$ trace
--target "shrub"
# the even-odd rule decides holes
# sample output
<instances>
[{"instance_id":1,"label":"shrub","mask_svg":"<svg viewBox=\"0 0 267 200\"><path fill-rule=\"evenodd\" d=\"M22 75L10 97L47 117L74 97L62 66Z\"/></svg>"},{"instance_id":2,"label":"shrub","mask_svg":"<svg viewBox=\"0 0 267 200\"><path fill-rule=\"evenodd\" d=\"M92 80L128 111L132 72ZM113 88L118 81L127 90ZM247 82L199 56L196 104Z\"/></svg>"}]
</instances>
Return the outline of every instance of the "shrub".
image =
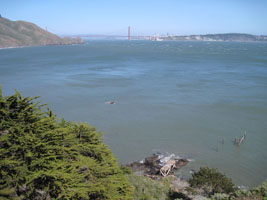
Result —
<instances>
[{"instance_id":1,"label":"shrub","mask_svg":"<svg viewBox=\"0 0 267 200\"><path fill-rule=\"evenodd\" d=\"M263 200L267 199L267 180L265 180L260 186L253 188L249 190L237 190L234 195L232 199L239 200Z\"/></svg>"},{"instance_id":2,"label":"shrub","mask_svg":"<svg viewBox=\"0 0 267 200\"><path fill-rule=\"evenodd\" d=\"M169 199L169 195L170 187L161 181L154 180L150 178L143 176L136 175L134 174L130 174L132 175L128 175L128 177L130 181L134 187L134 199L137 200L165 200Z\"/></svg>"},{"instance_id":3,"label":"shrub","mask_svg":"<svg viewBox=\"0 0 267 200\"><path fill-rule=\"evenodd\" d=\"M198 187L204 190L206 194L210 196L216 193L224 193L229 194L234 192L235 190L234 184L233 184L231 179L227 178L226 176L215 169L214 168L202 167L204 168L200 168L200 170L192 175L192 177L189 181L192 187Z\"/></svg>"},{"instance_id":4,"label":"shrub","mask_svg":"<svg viewBox=\"0 0 267 200\"><path fill-rule=\"evenodd\" d=\"M25 98L18 92L12 96L2 97L0 87L0 199L82 199L132 199L133 190L128 180L119 166L114 156L111 151L102 141L101 134L97 132L95 128L85 123L77 123L62 121L58 122L55 115L49 110L43 111L44 106L34 103L35 98Z\"/></svg>"},{"instance_id":5,"label":"shrub","mask_svg":"<svg viewBox=\"0 0 267 200\"><path fill-rule=\"evenodd\" d=\"M211 200L229 200L230 199L229 195L222 193L224 194L218 193L214 194L212 197L211 195Z\"/></svg>"}]
</instances>

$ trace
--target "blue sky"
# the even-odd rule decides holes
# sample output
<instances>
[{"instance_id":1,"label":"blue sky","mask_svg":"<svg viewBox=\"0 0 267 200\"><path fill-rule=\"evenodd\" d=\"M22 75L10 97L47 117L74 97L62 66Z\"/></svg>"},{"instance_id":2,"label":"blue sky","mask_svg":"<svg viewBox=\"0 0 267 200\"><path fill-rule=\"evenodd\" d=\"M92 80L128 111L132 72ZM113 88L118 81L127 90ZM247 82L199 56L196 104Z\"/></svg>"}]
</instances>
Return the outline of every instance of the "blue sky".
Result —
<instances>
[{"instance_id":1,"label":"blue sky","mask_svg":"<svg viewBox=\"0 0 267 200\"><path fill-rule=\"evenodd\" d=\"M4 17L14 20L23 20L32 22L43 28L47 27L49 31L59 34L106 34L110 35L119 34L127 34L127 27L131 26L132 33L135 35L164 34L168 33L177 35L192 34L221 33L227 33L232 32L258 34L263 34L267 35L267 0L160 0L97 0L0 0L0 14Z\"/></svg>"}]
</instances>

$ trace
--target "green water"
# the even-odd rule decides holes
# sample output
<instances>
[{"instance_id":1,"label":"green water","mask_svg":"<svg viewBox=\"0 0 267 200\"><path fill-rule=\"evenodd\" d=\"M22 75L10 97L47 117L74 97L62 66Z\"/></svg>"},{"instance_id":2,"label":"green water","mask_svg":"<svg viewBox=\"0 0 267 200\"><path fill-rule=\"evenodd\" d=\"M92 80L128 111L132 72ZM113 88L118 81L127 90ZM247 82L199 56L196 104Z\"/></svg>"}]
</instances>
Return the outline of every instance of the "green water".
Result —
<instances>
[{"instance_id":1,"label":"green water","mask_svg":"<svg viewBox=\"0 0 267 200\"><path fill-rule=\"evenodd\" d=\"M0 81L5 95L13 94L15 88L20 91L26 96L38 96L54 110L58 117L63 117L68 120L79 121L85 121L97 127L101 131L105 133L104 140L110 147L121 163L142 159L152 153L159 152L168 152L195 160L176 175L188 177L190 169L196 169L200 166L208 166L217 168L233 179L236 184L250 186L255 186L267 178L267 43L173 42L125 41L88 41L86 45L33 47L0 50ZM239 147L234 146L232 142L233 138L242 136L246 130L247 136L245 142ZM104 104L108 101L116 101L114 105ZM220 142L224 137L224 145Z\"/></svg>"}]
</instances>

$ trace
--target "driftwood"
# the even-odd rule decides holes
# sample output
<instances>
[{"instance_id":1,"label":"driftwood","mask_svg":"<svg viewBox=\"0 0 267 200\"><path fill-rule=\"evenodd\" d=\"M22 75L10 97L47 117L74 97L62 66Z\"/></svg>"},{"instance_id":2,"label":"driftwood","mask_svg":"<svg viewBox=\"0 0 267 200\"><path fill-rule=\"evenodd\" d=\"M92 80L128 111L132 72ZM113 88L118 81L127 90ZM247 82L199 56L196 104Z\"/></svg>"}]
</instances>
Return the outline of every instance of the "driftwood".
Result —
<instances>
[{"instance_id":1,"label":"driftwood","mask_svg":"<svg viewBox=\"0 0 267 200\"><path fill-rule=\"evenodd\" d=\"M247 133L245 131L245 134L240 138L235 138L234 140L234 144L238 145L239 146L243 143L246 137Z\"/></svg>"},{"instance_id":2,"label":"driftwood","mask_svg":"<svg viewBox=\"0 0 267 200\"><path fill-rule=\"evenodd\" d=\"M166 176L169 174L172 169L176 168L176 161L174 160L169 160L160 170L161 175L165 177Z\"/></svg>"}]
</instances>

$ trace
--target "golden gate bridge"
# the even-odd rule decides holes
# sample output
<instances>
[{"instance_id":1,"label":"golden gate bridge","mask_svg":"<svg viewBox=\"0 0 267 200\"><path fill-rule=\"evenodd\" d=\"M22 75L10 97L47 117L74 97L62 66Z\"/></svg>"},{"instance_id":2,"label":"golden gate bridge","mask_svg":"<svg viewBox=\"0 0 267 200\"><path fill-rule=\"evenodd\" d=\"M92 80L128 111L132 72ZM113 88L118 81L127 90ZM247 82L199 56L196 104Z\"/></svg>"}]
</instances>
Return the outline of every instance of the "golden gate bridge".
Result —
<instances>
[{"instance_id":1,"label":"golden gate bridge","mask_svg":"<svg viewBox=\"0 0 267 200\"><path fill-rule=\"evenodd\" d=\"M79 37L91 39L115 39L132 40L158 40L160 37L160 35L152 35L140 34L141 30L139 33L136 33L136 28L134 34L132 34L130 25L126 28L125 26L124 28L119 30L119 32L125 32L123 31L128 30L128 34L120 34L112 32L111 33L103 34L89 34L91 33L85 34L72 34L74 35L68 34L62 34L62 36L75 37ZM51 28L49 28L49 31L55 32L59 32ZM46 27L45 28L48 32L48 28Z\"/></svg>"},{"instance_id":2,"label":"golden gate bridge","mask_svg":"<svg viewBox=\"0 0 267 200\"><path fill-rule=\"evenodd\" d=\"M76 36L80 37L85 38L99 38L116 39L126 39L130 41L131 40L139 40L148 39L152 36L144 35L132 35L131 32L131 28L132 27L128 26L128 33L127 35L119 34L79 34L74 36L78 37Z\"/></svg>"}]
</instances>

